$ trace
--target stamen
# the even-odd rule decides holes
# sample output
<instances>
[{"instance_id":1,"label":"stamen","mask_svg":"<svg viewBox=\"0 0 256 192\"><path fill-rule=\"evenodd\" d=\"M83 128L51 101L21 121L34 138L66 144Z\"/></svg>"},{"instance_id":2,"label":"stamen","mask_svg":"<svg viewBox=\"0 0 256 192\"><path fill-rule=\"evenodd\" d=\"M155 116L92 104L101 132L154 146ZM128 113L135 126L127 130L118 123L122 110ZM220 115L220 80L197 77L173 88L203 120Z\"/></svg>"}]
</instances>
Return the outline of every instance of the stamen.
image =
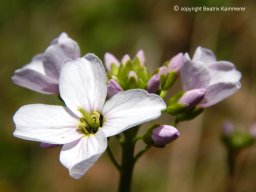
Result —
<instances>
[{"instance_id":1,"label":"stamen","mask_svg":"<svg viewBox=\"0 0 256 192\"><path fill-rule=\"evenodd\" d=\"M98 129L103 126L103 115L98 112L92 112L91 114L84 110L85 109L80 108L79 110L81 113L83 117L81 117L79 123L78 127L78 131L86 135L93 134L97 133Z\"/></svg>"}]
</instances>

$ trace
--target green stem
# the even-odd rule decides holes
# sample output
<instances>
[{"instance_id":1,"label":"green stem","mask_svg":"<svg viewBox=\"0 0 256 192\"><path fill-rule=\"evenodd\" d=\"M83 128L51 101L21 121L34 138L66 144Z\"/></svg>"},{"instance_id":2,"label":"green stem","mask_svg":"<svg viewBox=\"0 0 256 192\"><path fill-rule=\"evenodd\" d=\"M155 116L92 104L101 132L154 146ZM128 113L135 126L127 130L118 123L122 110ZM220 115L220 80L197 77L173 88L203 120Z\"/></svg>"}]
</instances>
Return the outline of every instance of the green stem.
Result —
<instances>
[{"instance_id":1,"label":"green stem","mask_svg":"<svg viewBox=\"0 0 256 192\"><path fill-rule=\"evenodd\" d=\"M237 155L237 151L231 150L233 149L228 149L228 154L227 158L228 168L227 183L227 187L226 191L229 192L234 192L235 190L235 181L234 183L235 175L235 167Z\"/></svg>"},{"instance_id":2,"label":"green stem","mask_svg":"<svg viewBox=\"0 0 256 192\"><path fill-rule=\"evenodd\" d=\"M135 128L128 129L128 130L124 132L124 143L122 143L122 156L120 173L119 190L117 191L122 192L130 192L131 188L132 182L133 171L135 163L134 152L136 142L134 142L134 137L135 139L139 127L133 127Z\"/></svg>"},{"instance_id":3,"label":"green stem","mask_svg":"<svg viewBox=\"0 0 256 192\"><path fill-rule=\"evenodd\" d=\"M109 146L107 148L107 152L109 156L111 161L118 170L120 171L121 167L120 166L116 160Z\"/></svg>"},{"instance_id":4,"label":"green stem","mask_svg":"<svg viewBox=\"0 0 256 192\"><path fill-rule=\"evenodd\" d=\"M147 145L144 149L139 152L135 157L135 162L137 162L140 157L147 151L149 150L151 146Z\"/></svg>"}]
</instances>

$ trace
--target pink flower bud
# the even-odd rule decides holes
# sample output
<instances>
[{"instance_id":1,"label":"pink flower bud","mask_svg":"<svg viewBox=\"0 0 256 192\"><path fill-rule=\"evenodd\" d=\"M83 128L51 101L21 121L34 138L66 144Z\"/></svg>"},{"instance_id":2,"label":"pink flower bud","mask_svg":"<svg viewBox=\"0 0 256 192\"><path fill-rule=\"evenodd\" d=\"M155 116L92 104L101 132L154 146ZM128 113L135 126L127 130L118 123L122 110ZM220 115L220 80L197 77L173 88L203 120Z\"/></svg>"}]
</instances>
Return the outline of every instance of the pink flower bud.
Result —
<instances>
[{"instance_id":1,"label":"pink flower bud","mask_svg":"<svg viewBox=\"0 0 256 192\"><path fill-rule=\"evenodd\" d=\"M127 54L125 55L124 55L121 61L123 64L124 64L130 60L130 56Z\"/></svg>"},{"instance_id":2,"label":"pink flower bud","mask_svg":"<svg viewBox=\"0 0 256 192\"><path fill-rule=\"evenodd\" d=\"M179 137L180 135L179 131L174 127L167 125L160 125L160 126L154 129L153 130L151 136L152 140L153 140L155 145L160 147L164 147L167 144L173 141Z\"/></svg>"},{"instance_id":3,"label":"pink flower bud","mask_svg":"<svg viewBox=\"0 0 256 192\"><path fill-rule=\"evenodd\" d=\"M168 71L167 72L167 67L165 66L163 66L158 69L158 73L160 76L163 75L167 75Z\"/></svg>"},{"instance_id":4,"label":"pink flower bud","mask_svg":"<svg viewBox=\"0 0 256 192\"><path fill-rule=\"evenodd\" d=\"M122 87L118 84L118 82L113 79L112 79L108 81L108 88L107 93L108 97L110 97L116 94L121 91L123 91Z\"/></svg>"},{"instance_id":5,"label":"pink flower bud","mask_svg":"<svg viewBox=\"0 0 256 192\"><path fill-rule=\"evenodd\" d=\"M105 53L104 58L106 69L109 71L111 71L111 65L113 64L117 66L118 68L120 64L119 62L115 56L109 53Z\"/></svg>"},{"instance_id":6,"label":"pink flower bud","mask_svg":"<svg viewBox=\"0 0 256 192\"><path fill-rule=\"evenodd\" d=\"M136 55L136 56L139 60L141 65L144 66L145 64L145 55L143 51L144 50L139 50Z\"/></svg>"},{"instance_id":7,"label":"pink flower bud","mask_svg":"<svg viewBox=\"0 0 256 192\"><path fill-rule=\"evenodd\" d=\"M194 90L190 90L184 93L182 97L179 99L178 103L182 104L188 107L189 108L193 107L200 103L203 99L205 95L206 91L205 89L192 89Z\"/></svg>"},{"instance_id":8,"label":"pink flower bud","mask_svg":"<svg viewBox=\"0 0 256 192\"><path fill-rule=\"evenodd\" d=\"M168 65L168 72L179 72L179 71L183 65L183 55L184 54L180 53L178 54L171 59Z\"/></svg>"},{"instance_id":9,"label":"pink flower bud","mask_svg":"<svg viewBox=\"0 0 256 192\"><path fill-rule=\"evenodd\" d=\"M231 136L234 131L234 127L233 123L229 122L231 121L226 121L223 125L223 135L226 136Z\"/></svg>"},{"instance_id":10,"label":"pink flower bud","mask_svg":"<svg viewBox=\"0 0 256 192\"><path fill-rule=\"evenodd\" d=\"M130 71L128 75L128 79L133 78L137 81L138 81L138 77L135 71Z\"/></svg>"},{"instance_id":11,"label":"pink flower bud","mask_svg":"<svg viewBox=\"0 0 256 192\"><path fill-rule=\"evenodd\" d=\"M160 75L158 74L153 75L148 81L147 84L147 91L150 93L155 93L159 90L160 86Z\"/></svg>"}]
</instances>

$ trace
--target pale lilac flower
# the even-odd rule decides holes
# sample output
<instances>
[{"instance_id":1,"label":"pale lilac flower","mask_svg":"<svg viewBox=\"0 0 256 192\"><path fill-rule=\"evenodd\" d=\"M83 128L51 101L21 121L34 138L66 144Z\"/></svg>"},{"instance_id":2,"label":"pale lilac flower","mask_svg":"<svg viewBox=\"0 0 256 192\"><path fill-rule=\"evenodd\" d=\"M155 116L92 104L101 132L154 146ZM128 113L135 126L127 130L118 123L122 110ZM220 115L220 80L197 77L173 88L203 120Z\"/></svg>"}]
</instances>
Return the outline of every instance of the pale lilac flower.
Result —
<instances>
[{"instance_id":1,"label":"pale lilac flower","mask_svg":"<svg viewBox=\"0 0 256 192\"><path fill-rule=\"evenodd\" d=\"M183 104L181 105L185 105L185 107L190 108L194 107L195 106L200 103L203 99L205 95L206 90L204 89L191 89L193 90L186 91L183 95L179 100L178 103Z\"/></svg>"},{"instance_id":2,"label":"pale lilac flower","mask_svg":"<svg viewBox=\"0 0 256 192\"><path fill-rule=\"evenodd\" d=\"M151 137L153 141L156 146L162 146L162 147L178 138L180 135L179 131L174 127L169 125L161 125L158 127L153 129L152 132Z\"/></svg>"},{"instance_id":3,"label":"pale lilac flower","mask_svg":"<svg viewBox=\"0 0 256 192\"><path fill-rule=\"evenodd\" d=\"M110 71L111 71L111 66L114 65L118 68L120 65L120 63L115 56L110 53L105 53L104 58L104 62L107 70Z\"/></svg>"},{"instance_id":4,"label":"pale lilac flower","mask_svg":"<svg viewBox=\"0 0 256 192\"><path fill-rule=\"evenodd\" d=\"M30 63L24 66L20 69L17 69L12 77L13 82L18 85L29 89L38 92L45 94L58 94L59 92L58 83L59 85L59 75L61 66L67 61L72 60L79 58L80 54L80 49L78 45L75 41L68 37L67 33L62 33L59 37L53 40L51 44L46 50L43 54L40 54L34 57Z\"/></svg>"},{"instance_id":5,"label":"pale lilac flower","mask_svg":"<svg viewBox=\"0 0 256 192\"><path fill-rule=\"evenodd\" d=\"M168 72L179 72L183 65L183 54L181 53L179 53L173 57L169 62L167 68Z\"/></svg>"},{"instance_id":6,"label":"pale lilac flower","mask_svg":"<svg viewBox=\"0 0 256 192\"><path fill-rule=\"evenodd\" d=\"M166 107L165 103L159 96L152 94L148 94L146 91L137 89L120 92L115 95L105 102L107 91L106 75L104 67L99 59L92 54L88 54L84 57L73 61L69 61L61 68L59 83L60 95L67 107L52 105L36 104L23 106L16 112L13 119L16 126L14 136L24 139L36 141L51 144L58 144L63 145L60 155L60 161L69 171L70 176L76 179L80 178L93 165L106 149L107 145L107 138L120 133L130 128L147 121L158 118Z\"/></svg>"},{"instance_id":7,"label":"pale lilac flower","mask_svg":"<svg viewBox=\"0 0 256 192\"><path fill-rule=\"evenodd\" d=\"M192 60L190 58L188 54L184 54L184 64L180 71L181 79L184 91L195 89L205 89L206 91L204 99L199 103L199 106L205 108L213 105L219 102L237 92L241 86L239 81L241 77L241 73L235 69L235 65L227 61L217 61L212 51L204 48L198 47L196 51Z\"/></svg>"},{"instance_id":8,"label":"pale lilac flower","mask_svg":"<svg viewBox=\"0 0 256 192\"><path fill-rule=\"evenodd\" d=\"M121 91L123 91L122 87L120 86L118 82L113 79L112 79L108 81L108 88L107 93L108 97L111 97Z\"/></svg>"}]
</instances>

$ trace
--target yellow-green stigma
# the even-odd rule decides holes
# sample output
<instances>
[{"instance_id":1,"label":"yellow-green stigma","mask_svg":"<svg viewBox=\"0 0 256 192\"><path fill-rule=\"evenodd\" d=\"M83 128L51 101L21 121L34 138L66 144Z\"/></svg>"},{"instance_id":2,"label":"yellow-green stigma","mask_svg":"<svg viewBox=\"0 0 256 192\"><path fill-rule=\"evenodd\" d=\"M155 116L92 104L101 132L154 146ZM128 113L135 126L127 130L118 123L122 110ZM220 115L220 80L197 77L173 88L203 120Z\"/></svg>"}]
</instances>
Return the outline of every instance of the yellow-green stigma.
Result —
<instances>
[{"instance_id":1,"label":"yellow-green stigma","mask_svg":"<svg viewBox=\"0 0 256 192\"><path fill-rule=\"evenodd\" d=\"M86 112L83 108L79 109L79 112L81 112L82 116L80 119L78 126L78 131L86 135L98 133L97 132L100 127L102 127L103 120L103 116L98 112L94 112L90 113Z\"/></svg>"}]
</instances>

